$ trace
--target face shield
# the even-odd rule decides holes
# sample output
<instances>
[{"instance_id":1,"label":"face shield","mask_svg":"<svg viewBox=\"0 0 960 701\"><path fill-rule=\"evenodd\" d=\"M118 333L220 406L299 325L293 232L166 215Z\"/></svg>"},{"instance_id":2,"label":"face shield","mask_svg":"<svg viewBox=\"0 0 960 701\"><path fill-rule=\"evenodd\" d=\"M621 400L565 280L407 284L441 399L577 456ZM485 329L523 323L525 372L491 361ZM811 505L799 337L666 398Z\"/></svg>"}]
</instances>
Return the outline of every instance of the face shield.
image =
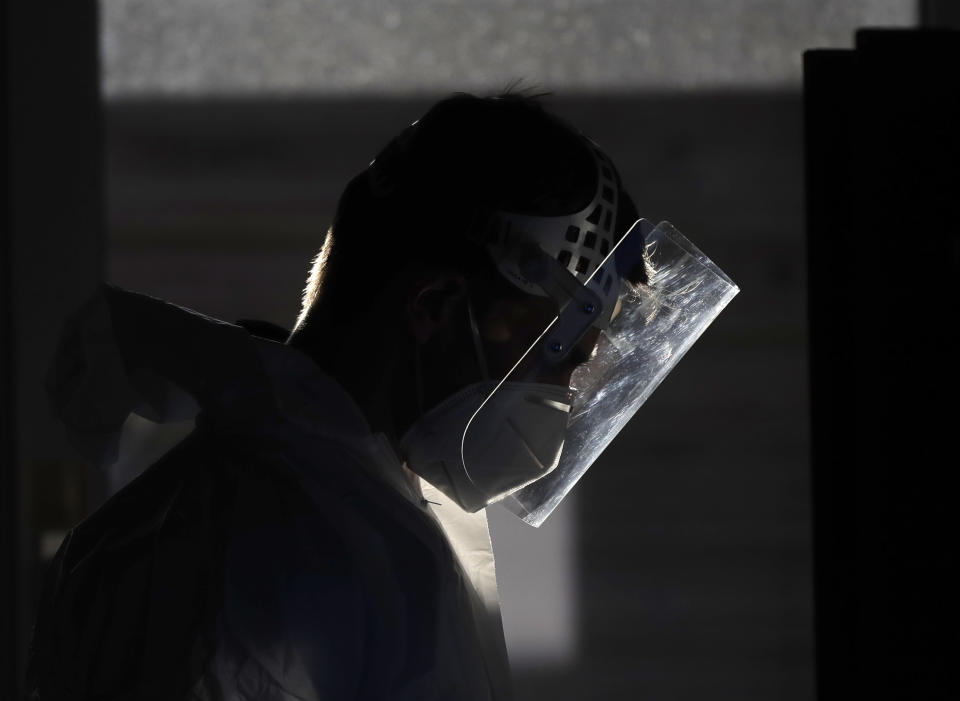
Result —
<instances>
[{"instance_id":1,"label":"face shield","mask_svg":"<svg viewBox=\"0 0 960 701\"><path fill-rule=\"evenodd\" d=\"M550 265L542 258L554 294L558 295L559 313L539 331L513 369L503 377L468 422L463 433L461 455L464 471L472 484L532 526L540 525L626 424L737 292L736 284L667 221L655 227L639 219L579 289L559 283L567 271Z\"/></svg>"},{"instance_id":2,"label":"face shield","mask_svg":"<svg viewBox=\"0 0 960 701\"><path fill-rule=\"evenodd\" d=\"M483 243L502 276L519 292L469 314L476 354L487 378L465 388L422 416L400 443L411 468L470 512L497 501L532 526L541 524L739 290L730 279L667 221L655 227L641 218L621 237L615 236L619 190L611 165L597 148L598 193L583 211L564 217L542 217L500 212L484 226Z\"/></svg>"}]
</instances>

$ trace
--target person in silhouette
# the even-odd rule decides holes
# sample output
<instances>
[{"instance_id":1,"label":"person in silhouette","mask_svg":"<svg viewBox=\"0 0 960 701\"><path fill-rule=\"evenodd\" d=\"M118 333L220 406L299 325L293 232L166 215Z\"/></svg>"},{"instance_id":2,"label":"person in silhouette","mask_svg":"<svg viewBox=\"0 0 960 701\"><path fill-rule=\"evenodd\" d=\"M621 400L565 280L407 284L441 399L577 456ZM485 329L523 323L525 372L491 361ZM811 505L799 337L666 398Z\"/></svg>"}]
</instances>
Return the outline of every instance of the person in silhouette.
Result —
<instances>
[{"instance_id":1,"label":"person in silhouette","mask_svg":"<svg viewBox=\"0 0 960 701\"><path fill-rule=\"evenodd\" d=\"M67 323L49 380L50 399L79 449L105 463L116 458L120 427L132 411L156 421L196 417L194 432L69 532L48 570L30 654L27 689L30 699L508 699L512 697L485 506L497 501L537 525L590 463L571 430L574 393L598 422L584 436L611 422L599 405L610 375L580 371L617 356L607 369L626 367L620 328L630 322L631 300L653 282L637 212L609 158L578 130L546 111L537 99L509 94L486 98L460 94L442 100L390 142L346 187L310 273L293 332L261 322L226 323L144 295L105 285ZM636 328L650 325L648 309Z\"/></svg>"}]
</instances>

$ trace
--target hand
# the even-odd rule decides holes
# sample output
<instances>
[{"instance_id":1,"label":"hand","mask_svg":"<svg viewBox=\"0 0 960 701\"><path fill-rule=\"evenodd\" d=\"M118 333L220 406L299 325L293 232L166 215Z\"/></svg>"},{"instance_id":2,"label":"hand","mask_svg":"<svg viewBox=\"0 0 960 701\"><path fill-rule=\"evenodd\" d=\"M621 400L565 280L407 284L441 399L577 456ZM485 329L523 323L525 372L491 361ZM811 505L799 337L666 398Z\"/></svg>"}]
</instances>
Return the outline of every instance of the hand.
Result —
<instances>
[{"instance_id":1,"label":"hand","mask_svg":"<svg viewBox=\"0 0 960 701\"><path fill-rule=\"evenodd\" d=\"M47 393L55 414L66 425L71 442L85 456L102 464L109 464L116 460L120 432L124 422L138 401L129 381L125 365L116 341L107 297L110 288L101 287L94 296L65 320L59 343L46 379Z\"/></svg>"}]
</instances>

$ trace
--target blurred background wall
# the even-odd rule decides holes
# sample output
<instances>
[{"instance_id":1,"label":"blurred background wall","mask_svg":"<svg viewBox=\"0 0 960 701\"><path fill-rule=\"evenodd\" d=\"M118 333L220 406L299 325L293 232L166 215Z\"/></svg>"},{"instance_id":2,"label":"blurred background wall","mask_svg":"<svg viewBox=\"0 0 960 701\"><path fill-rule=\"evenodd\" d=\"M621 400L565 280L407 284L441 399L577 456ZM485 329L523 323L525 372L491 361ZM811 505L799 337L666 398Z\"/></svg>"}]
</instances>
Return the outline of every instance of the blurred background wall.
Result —
<instances>
[{"instance_id":1,"label":"blurred background wall","mask_svg":"<svg viewBox=\"0 0 960 701\"><path fill-rule=\"evenodd\" d=\"M800 51L811 46L848 46L858 25L909 26L917 20L915 2L904 0L751 0L660 2L597 0L406 0L386 6L374 0L170 0L100 0L100 47L105 147L106 237L101 256L108 280L229 320L258 317L289 326L295 317L308 264L331 218L341 188L393 134L450 91L495 92L517 79L554 93L545 103L596 139L615 160L644 217L671 220L741 286L740 294L580 483L573 498L537 532L497 510L491 516L507 637L520 699L796 699L813 697L813 662L800 75ZM189 429L130 420L122 459L103 480L89 479L79 511L87 511ZM49 490L76 491L76 481L59 478L67 453L48 416L23 429L32 464L52 463ZM30 510L24 543L41 563L55 549L65 521ZM38 368L53 349L44 346L32 362ZM64 309L81 301L77 292L61 299Z\"/></svg>"}]
</instances>

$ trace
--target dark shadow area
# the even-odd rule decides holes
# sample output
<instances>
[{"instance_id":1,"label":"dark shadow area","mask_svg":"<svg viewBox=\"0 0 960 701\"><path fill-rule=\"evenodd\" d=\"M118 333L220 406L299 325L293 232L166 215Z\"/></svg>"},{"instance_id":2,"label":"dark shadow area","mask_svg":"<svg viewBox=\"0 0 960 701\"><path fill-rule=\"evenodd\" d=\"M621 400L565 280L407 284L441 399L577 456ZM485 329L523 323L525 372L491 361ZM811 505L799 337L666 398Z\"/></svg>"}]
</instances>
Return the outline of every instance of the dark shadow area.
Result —
<instances>
[{"instance_id":1,"label":"dark shadow area","mask_svg":"<svg viewBox=\"0 0 960 701\"><path fill-rule=\"evenodd\" d=\"M70 470L70 486L79 488L65 497L70 504L84 503L89 466L73 458L46 402L42 378L56 341L65 308L74 307L103 274L104 195L102 186L103 154L101 101L99 94L98 30L96 2L82 1L59 7L18 0L0 5L0 78L2 82L3 206L0 230L0 516L0 698L20 698L19 688L42 568L39 562L36 524L45 503L55 502L65 494L49 477ZM83 514L64 507L42 516L47 529L63 529Z\"/></svg>"}]
</instances>

